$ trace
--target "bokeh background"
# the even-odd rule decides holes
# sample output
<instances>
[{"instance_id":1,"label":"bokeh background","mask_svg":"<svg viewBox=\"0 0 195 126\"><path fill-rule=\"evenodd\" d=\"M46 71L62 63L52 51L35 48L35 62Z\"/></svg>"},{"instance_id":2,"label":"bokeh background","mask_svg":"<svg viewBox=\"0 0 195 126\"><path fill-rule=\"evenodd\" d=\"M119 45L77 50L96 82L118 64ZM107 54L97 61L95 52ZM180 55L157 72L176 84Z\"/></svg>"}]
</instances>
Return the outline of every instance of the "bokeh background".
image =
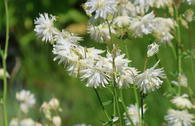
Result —
<instances>
[{"instance_id":1,"label":"bokeh background","mask_svg":"<svg viewBox=\"0 0 195 126\"><path fill-rule=\"evenodd\" d=\"M85 14L81 6L86 0L21 0L9 1L10 28L10 41L8 60L8 71L11 76L9 80L9 102L8 110L9 114L9 119L16 116L18 109L18 104L15 99L15 92L24 89L31 90L35 95L37 100L37 104L30 112L31 117L39 119L43 117L39 114L39 109L37 109L43 101L48 101L51 97L56 97L60 100L63 111L61 115L63 120L63 126L71 126L75 124L82 123L90 124L94 126L100 126L105 119L104 113L102 111L93 89L85 87L85 81L81 81L76 78L70 77L62 65L58 65L58 63L53 61L54 56L52 53L52 46L48 44L41 42L41 40L37 38L34 31L33 32L34 26L33 20L41 13L46 12L57 16L58 21L57 26L83 36L86 39L81 44L90 47L94 46L97 48L105 49L105 45L94 43L87 34L86 29L88 18ZM147 104L146 121L150 126L158 126L164 122L164 116L167 110L171 106L168 98L164 97L166 93L175 91L168 89L168 83L166 80L162 88L156 92L152 93L146 97L145 102ZM191 25L189 29L182 28L183 56L182 62L183 72L188 76L188 80L192 96L191 99L195 98L192 91L195 91L195 47L195 22L189 24ZM122 43L120 45L123 50L127 43L129 51L130 57L132 61L132 65L136 67L141 71L143 67L144 58L147 50L147 46L151 41L150 36L139 39L127 39ZM176 61L170 47L165 44L161 46L159 56L161 60L161 64L165 69L166 73L170 80L176 80L175 73L177 69ZM0 48L4 47L5 33L5 14L3 0L0 0ZM126 104L134 103L135 99L133 97L132 89L124 89ZM104 102L107 103L111 100L111 94L105 89L98 89ZM156 62L156 58L152 58L148 65L151 66ZM2 81L0 81L0 98L2 98ZM0 125L3 126L2 121L2 115L0 109ZM167 11L160 11L160 15L166 15ZM190 6L183 6L181 12L187 8ZM107 105L106 108L110 109L112 105ZM190 92L186 89L183 89L183 92ZM172 44L176 44L174 40Z\"/></svg>"}]
</instances>

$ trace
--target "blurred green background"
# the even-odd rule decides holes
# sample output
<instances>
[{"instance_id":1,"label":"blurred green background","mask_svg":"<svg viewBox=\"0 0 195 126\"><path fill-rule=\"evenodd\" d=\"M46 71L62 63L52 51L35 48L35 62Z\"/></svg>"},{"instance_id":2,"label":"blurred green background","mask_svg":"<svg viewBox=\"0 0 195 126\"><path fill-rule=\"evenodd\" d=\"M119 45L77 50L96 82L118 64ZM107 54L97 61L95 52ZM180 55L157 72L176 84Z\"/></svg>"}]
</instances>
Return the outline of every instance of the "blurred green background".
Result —
<instances>
[{"instance_id":1,"label":"blurred green background","mask_svg":"<svg viewBox=\"0 0 195 126\"><path fill-rule=\"evenodd\" d=\"M59 27L68 29L79 34L85 38L85 41L81 43L90 47L94 46L98 48L105 48L106 45L94 43L86 33L86 26L88 18L85 14L81 6L81 4L85 2L85 0L17 0L13 1L9 0L10 30L10 42L8 62L8 70L11 75L9 82L9 119L15 116L18 110L18 105L15 99L15 92L23 89L27 89L32 91L35 95L37 99L37 106L31 110L31 117L40 119L42 115L36 114L40 111L36 107L39 107L43 101L48 100L53 97L57 97L61 102L61 106L63 109L62 117L64 126L69 126L80 123L86 123L95 126L100 126L105 119L104 113L103 113L96 97L93 89L85 87L85 83L76 78L70 77L62 65L58 65L58 63L53 61L52 47L48 44L46 44L36 37L34 30L33 32L34 27L33 20L41 13L46 12L57 16L58 18ZM168 90L166 80L163 87L155 93L151 93L145 100L148 109L146 113L146 122L151 126L158 126L164 122L164 116L167 110L170 106L169 99L164 96L164 93L169 92L173 92L172 90ZM190 29L182 28L183 56L182 65L185 74L187 75L190 88L195 92L195 63L194 61L195 56L194 52L195 46L195 24L194 22L190 24ZM144 39L127 39L120 45L123 49L126 42L128 45L130 57L132 61L132 66L136 67L141 71L143 68L143 64L147 46L151 40L150 37L144 37ZM169 46L165 44L161 46L159 56L161 60L161 65L165 67L166 73L170 80L176 80L175 72L177 71L176 62ZM3 0L0 0L0 46L4 48L5 32L5 16ZM132 89L124 89L126 104L134 103L135 99L133 97ZM105 89L98 89L104 102L111 100L111 94ZM156 62L156 58L152 58L148 65L151 66ZM187 8L184 6L181 11L182 12ZM191 44L189 44L189 35L191 39ZM2 94L2 80L0 83ZM183 88L183 92L187 92L189 91ZM107 109L112 108L108 104ZM0 119L3 117L0 112ZM194 57L188 57L193 55ZM2 126L1 121L0 124Z\"/></svg>"}]
</instances>

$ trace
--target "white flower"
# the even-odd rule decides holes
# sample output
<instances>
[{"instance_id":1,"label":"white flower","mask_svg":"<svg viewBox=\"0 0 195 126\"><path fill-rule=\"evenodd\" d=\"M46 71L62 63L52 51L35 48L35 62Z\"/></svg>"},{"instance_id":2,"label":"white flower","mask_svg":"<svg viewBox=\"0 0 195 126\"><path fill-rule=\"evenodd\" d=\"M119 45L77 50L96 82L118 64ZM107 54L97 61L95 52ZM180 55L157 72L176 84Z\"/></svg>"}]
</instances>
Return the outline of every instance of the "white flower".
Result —
<instances>
[{"instance_id":1,"label":"white flower","mask_svg":"<svg viewBox=\"0 0 195 126\"><path fill-rule=\"evenodd\" d=\"M30 108L34 105L36 101L34 96L35 95L30 92L31 91L22 90L21 91L16 93L16 98L20 103L20 108L22 112L26 113L29 111L29 107Z\"/></svg>"},{"instance_id":2,"label":"white flower","mask_svg":"<svg viewBox=\"0 0 195 126\"><path fill-rule=\"evenodd\" d=\"M188 80L186 76L184 75L186 74L181 74L181 72L178 76L178 81L172 81L173 84L179 86L187 87L188 83Z\"/></svg>"},{"instance_id":3,"label":"white flower","mask_svg":"<svg viewBox=\"0 0 195 126\"><path fill-rule=\"evenodd\" d=\"M106 41L111 39L110 34L109 28L108 24L104 23L102 24L101 24L97 26L90 25L88 28L88 33L90 34L91 38L92 38L97 42L105 43ZM114 34L116 33L112 26L110 26L111 33Z\"/></svg>"},{"instance_id":4,"label":"white flower","mask_svg":"<svg viewBox=\"0 0 195 126\"><path fill-rule=\"evenodd\" d=\"M114 68L116 71L114 72L120 72L124 67L128 67L128 63L132 62L131 61L125 58L125 54L121 54L121 50L117 49L116 49L114 53L116 54L112 54L108 52L106 56L107 63L108 61L110 65L107 65L107 67L111 67L109 68L113 70L111 71L115 71L113 69L113 62L114 62L114 67L116 68Z\"/></svg>"},{"instance_id":5,"label":"white flower","mask_svg":"<svg viewBox=\"0 0 195 126\"><path fill-rule=\"evenodd\" d=\"M188 108L192 108L193 105L192 104L188 98L188 95L186 94L181 95L183 96L176 96L170 101L177 106L177 107L182 109L186 108L190 109Z\"/></svg>"},{"instance_id":6,"label":"white flower","mask_svg":"<svg viewBox=\"0 0 195 126\"><path fill-rule=\"evenodd\" d=\"M148 46L147 57L150 57L156 54L157 52L158 54L159 49L159 45L155 43L153 43Z\"/></svg>"},{"instance_id":7,"label":"white flower","mask_svg":"<svg viewBox=\"0 0 195 126\"><path fill-rule=\"evenodd\" d=\"M35 126L35 122L31 119L29 118L25 118L27 119L23 119L20 123L20 126Z\"/></svg>"},{"instance_id":8,"label":"white flower","mask_svg":"<svg viewBox=\"0 0 195 126\"><path fill-rule=\"evenodd\" d=\"M130 105L128 108L128 112L129 116L133 122L135 126L137 126L138 125L140 120L139 119L139 115L141 115L141 108L139 108L139 110L137 105ZM124 117L126 124L127 125L131 125L131 123L128 118L126 114L127 113L124 113ZM145 114L146 109L144 106L143 111Z\"/></svg>"},{"instance_id":9,"label":"white flower","mask_svg":"<svg viewBox=\"0 0 195 126\"><path fill-rule=\"evenodd\" d=\"M170 109L169 111L168 109L168 113L165 117L166 122L167 121L169 126L192 126L192 123L194 123L194 116L191 114L187 112L189 111L185 110L180 111L178 110Z\"/></svg>"},{"instance_id":10,"label":"white flower","mask_svg":"<svg viewBox=\"0 0 195 126\"><path fill-rule=\"evenodd\" d=\"M59 107L59 100L57 98L53 98L49 101L48 105L49 104L51 109L57 110Z\"/></svg>"},{"instance_id":11,"label":"white flower","mask_svg":"<svg viewBox=\"0 0 195 126\"><path fill-rule=\"evenodd\" d=\"M61 126L61 118L58 116L54 116L52 120L52 121L54 125L55 126Z\"/></svg>"},{"instance_id":12,"label":"white flower","mask_svg":"<svg viewBox=\"0 0 195 126\"><path fill-rule=\"evenodd\" d=\"M105 87L108 83L109 78L110 78L108 74L106 74L105 69L103 65L104 65L102 61L98 61L95 65L90 68L87 68L80 71L82 75L81 78L82 79L87 79L87 83L86 86L89 87L95 87L93 88L101 87Z\"/></svg>"},{"instance_id":13,"label":"white flower","mask_svg":"<svg viewBox=\"0 0 195 126\"><path fill-rule=\"evenodd\" d=\"M19 126L19 120L16 118L14 118L10 121L9 126Z\"/></svg>"},{"instance_id":14,"label":"white flower","mask_svg":"<svg viewBox=\"0 0 195 126\"><path fill-rule=\"evenodd\" d=\"M173 38L173 34L172 36L171 31L176 25L176 23L174 22L175 21L169 18L162 18L158 17L154 19L153 32L154 37L161 42L168 42L172 40Z\"/></svg>"},{"instance_id":15,"label":"white flower","mask_svg":"<svg viewBox=\"0 0 195 126\"><path fill-rule=\"evenodd\" d=\"M138 37L149 34L153 32L153 27L154 29L153 25L155 16L153 12L150 13L142 17L137 17L132 19L130 27L129 27L131 31L132 31L135 36L140 36Z\"/></svg>"},{"instance_id":16,"label":"white flower","mask_svg":"<svg viewBox=\"0 0 195 126\"><path fill-rule=\"evenodd\" d=\"M133 84L136 76L138 73L138 72L135 68L131 67L126 67L122 68L122 70L118 73L120 74L116 77L116 81L119 88L128 87L129 87L129 84Z\"/></svg>"},{"instance_id":17,"label":"white flower","mask_svg":"<svg viewBox=\"0 0 195 126\"><path fill-rule=\"evenodd\" d=\"M136 83L139 88L140 88L143 93L148 93L146 92L154 91L159 88L160 88L161 84L162 86L163 80L162 82L161 78L165 78L165 76L163 68L157 69L155 69L157 66L159 62L159 60L154 66L150 68L145 70L143 73L139 74L136 78Z\"/></svg>"},{"instance_id":18,"label":"white flower","mask_svg":"<svg viewBox=\"0 0 195 126\"><path fill-rule=\"evenodd\" d=\"M113 23L118 27L120 28L124 28L129 26L131 21L131 18L128 16L119 16L115 18Z\"/></svg>"},{"instance_id":19,"label":"white flower","mask_svg":"<svg viewBox=\"0 0 195 126\"><path fill-rule=\"evenodd\" d=\"M89 0L84 4L84 8L87 14L90 16L95 12L95 18L100 18L98 17L106 19L109 15L114 14L116 7L116 0Z\"/></svg>"},{"instance_id":20,"label":"white flower","mask_svg":"<svg viewBox=\"0 0 195 126\"><path fill-rule=\"evenodd\" d=\"M35 22L35 27L34 31L37 33L38 37L42 38L42 41L46 41L47 43L47 41L52 42L54 40L54 36L57 32L58 34L58 31L54 26L53 22L56 20L55 16L49 15L46 13L38 15L41 17L35 19L34 24Z\"/></svg>"},{"instance_id":21,"label":"white flower","mask_svg":"<svg viewBox=\"0 0 195 126\"><path fill-rule=\"evenodd\" d=\"M45 102L42 104L40 110L41 108L41 110L44 114L47 119L51 120L51 116L52 118L51 113L52 115L51 111L52 110L54 110L56 112L60 112L61 110L59 103L59 100L55 98L52 98L52 100L51 98L49 102Z\"/></svg>"}]
</instances>

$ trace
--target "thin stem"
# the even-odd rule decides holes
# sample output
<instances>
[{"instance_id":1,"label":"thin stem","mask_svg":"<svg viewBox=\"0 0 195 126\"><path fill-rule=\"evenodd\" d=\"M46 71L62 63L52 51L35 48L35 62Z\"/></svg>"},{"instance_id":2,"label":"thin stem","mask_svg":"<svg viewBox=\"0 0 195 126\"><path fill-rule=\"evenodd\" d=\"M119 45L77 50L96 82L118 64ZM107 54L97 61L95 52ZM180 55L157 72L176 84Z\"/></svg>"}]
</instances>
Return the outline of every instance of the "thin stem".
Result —
<instances>
[{"instance_id":1,"label":"thin stem","mask_svg":"<svg viewBox=\"0 0 195 126\"><path fill-rule=\"evenodd\" d=\"M141 105L140 104L141 108L141 125L144 125L144 93L142 92L140 92L141 100L140 98L140 103ZM139 111L139 108L138 109Z\"/></svg>"},{"instance_id":2,"label":"thin stem","mask_svg":"<svg viewBox=\"0 0 195 126\"><path fill-rule=\"evenodd\" d=\"M182 70L181 61L181 52L182 54L181 49L181 38L180 23L178 13L178 11L176 7L175 10L175 16L177 24L176 31L177 46L177 63L178 67L177 65L178 73L179 74L181 74ZM179 86L178 90L178 94L182 93L181 92L181 87Z\"/></svg>"},{"instance_id":3,"label":"thin stem","mask_svg":"<svg viewBox=\"0 0 195 126\"><path fill-rule=\"evenodd\" d=\"M4 52L2 56L2 61L4 73L3 80L4 89L3 90L3 110L4 122L4 126L8 126L7 111L7 67L6 63L8 50L9 40L9 18L8 9L8 5L7 0L4 0L5 9L6 21L6 34L5 47Z\"/></svg>"},{"instance_id":4,"label":"thin stem","mask_svg":"<svg viewBox=\"0 0 195 126\"><path fill-rule=\"evenodd\" d=\"M94 88L95 93L97 97L101 107L108 120L110 121L111 119L108 114L103 104L100 96L96 88Z\"/></svg>"}]
</instances>

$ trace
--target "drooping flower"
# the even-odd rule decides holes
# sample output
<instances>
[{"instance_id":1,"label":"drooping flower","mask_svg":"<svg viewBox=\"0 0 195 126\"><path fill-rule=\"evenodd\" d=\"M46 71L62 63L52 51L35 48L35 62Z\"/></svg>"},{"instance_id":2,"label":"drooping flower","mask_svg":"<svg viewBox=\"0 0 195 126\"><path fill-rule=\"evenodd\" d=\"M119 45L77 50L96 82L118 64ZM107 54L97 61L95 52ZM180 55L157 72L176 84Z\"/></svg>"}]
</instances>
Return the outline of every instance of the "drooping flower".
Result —
<instances>
[{"instance_id":1,"label":"drooping flower","mask_svg":"<svg viewBox=\"0 0 195 126\"><path fill-rule=\"evenodd\" d=\"M153 27L153 35L158 41L163 42L169 42L173 39L173 35L171 34L171 30L174 29L174 28L176 25L175 21L169 18L165 18L157 17L156 19L155 17L153 24L154 22Z\"/></svg>"},{"instance_id":2,"label":"drooping flower","mask_svg":"<svg viewBox=\"0 0 195 126\"><path fill-rule=\"evenodd\" d=\"M98 62L94 64L95 65L90 68L88 68L81 70L81 74L82 74L81 78L83 79L87 79L87 83L86 86L88 87L92 87L96 88L99 87L104 87L108 84L110 76L109 78L109 76L105 71L104 65L106 64L102 64L105 62L99 61Z\"/></svg>"},{"instance_id":3,"label":"drooping flower","mask_svg":"<svg viewBox=\"0 0 195 126\"><path fill-rule=\"evenodd\" d=\"M95 13L94 17L97 19L98 18L103 18L105 19L110 15L114 14L116 7L116 0L89 0L84 4L84 8L87 14L87 15L92 16L93 14L94 13Z\"/></svg>"},{"instance_id":4,"label":"drooping flower","mask_svg":"<svg viewBox=\"0 0 195 126\"><path fill-rule=\"evenodd\" d=\"M158 54L159 49L159 45L155 43L151 43L153 44L148 45L147 57L150 57L156 54L157 52Z\"/></svg>"},{"instance_id":5,"label":"drooping flower","mask_svg":"<svg viewBox=\"0 0 195 126\"><path fill-rule=\"evenodd\" d=\"M177 107L182 109L187 108L189 109L192 108L193 105L192 104L188 98L188 95L186 94L181 95L183 96L176 96L170 101L177 106Z\"/></svg>"},{"instance_id":6,"label":"drooping flower","mask_svg":"<svg viewBox=\"0 0 195 126\"><path fill-rule=\"evenodd\" d=\"M159 60L153 67L146 69L143 73L139 74L136 78L136 84L140 89L143 93L148 93L146 92L154 91L159 88L160 88L163 82L161 79L161 78L165 78L165 76L163 68L157 69L155 69L157 66L159 62Z\"/></svg>"},{"instance_id":7,"label":"drooping flower","mask_svg":"<svg viewBox=\"0 0 195 126\"><path fill-rule=\"evenodd\" d=\"M137 76L138 72L135 68L131 67L124 67L119 73L118 71L118 76L116 78L116 82L119 88L122 88L129 87L130 84L134 84L135 78Z\"/></svg>"},{"instance_id":8,"label":"drooping flower","mask_svg":"<svg viewBox=\"0 0 195 126\"><path fill-rule=\"evenodd\" d=\"M133 35L140 37L143 37L141 36L146 35L152 33L154 28L153 25L155 16L153 12L152 12L148 14L147 14L144 16L139 16L135 18L132 18L131 24L129 28L133 33Z\"/></svg>"},{"instance_id":9,"label":"drooping flower","mask_svg":"<svg viewBox=\"0 0 195 126\"><path fill-rule=\"evenodd\" d=\"M21 91L16 93L16 98L20 103L20 108L22 112L26 113L29 111L29 107L30 108L35 104L36 100L34 96L34 94L33 94L29 91L25 90L21 90Z\"/></svg>"},{"instance_id":10,"label":"drooping flower","mask_svg":"<svg viewBox=\"0 0 195 126\"><path fill-rule=\"evenodd\" d=\"M167 121L169 126L192 126L192 123L194 123L194 116L191 114L186 110L180 110L182 111L178 110L171 109L167 111L169 112L168 113L165 117L166 122Z\"/></svg>"},{"instance_id":11,"label":"drooping flower","mask_svg":"<svg viewBox=\"0 0 195 126\"><path fill-rule=\"evenodd\" d=\"M137 126L138 126L139 122L140 122L139 115L141 115L141 109L140 107L139 109L137 105L130 105L128 108L128 112L129 116L133 122L134 125ZM127 113L124 113L124 117L126 125L131 125L131 123L128 118L126 114ZM146 109L144 106L143 111L145 114Z\"/></svg>"},{"instance_id":12,"label":"drooping flower","mask_svg":"<svg viewBox=\"0 0 195 126\"><path fill-rule=\"evenodd\" d=\"M58 32L58 31L54 26L53 22L56 20L55 16L47 14L48 13L43 13L45 14L40 14L38 18L35 19L34 24L35 22L35 27L34 31L36 32L37 36L41 38L43 40L41 41L46 41L46 42L48 41L52 43L52 42L54 39L55 34L59 33Z\"/></svg>"}]
</instances>

